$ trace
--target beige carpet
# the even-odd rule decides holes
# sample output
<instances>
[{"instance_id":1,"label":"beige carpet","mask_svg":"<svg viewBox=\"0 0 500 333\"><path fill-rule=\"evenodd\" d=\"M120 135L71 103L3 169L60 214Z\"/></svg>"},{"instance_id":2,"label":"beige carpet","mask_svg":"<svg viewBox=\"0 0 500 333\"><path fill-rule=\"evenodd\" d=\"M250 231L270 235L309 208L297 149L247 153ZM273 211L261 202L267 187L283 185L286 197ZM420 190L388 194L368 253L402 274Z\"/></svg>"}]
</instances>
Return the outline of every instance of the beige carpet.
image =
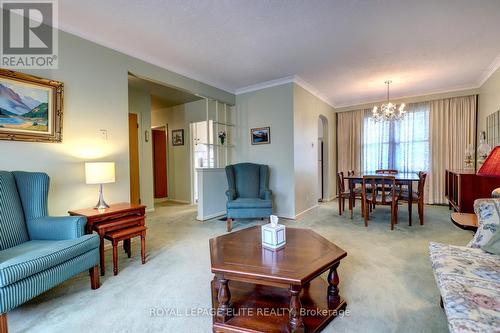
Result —
<instances>
[{"instance_id":1,"label":"beige carpet","mask_svg":"<svg viewBox=\"0 0 500 333\"><path fill-rule=\"evenodd\" d=\"M87 274L82 274L9 313L10 332L211 332L211 317L205 315L195 316L190 312L199 308L208 310L211 306L209 285L211 278L208 239L225 233L225 222L216 220L201 222L195 221L196 212L193 206L163 205L148 217L147 265L140 265L139 242L132 242L133 256L129 260L122 252L119 264L120 272L116 277L112 275L111 252L107 251L107 273L100 289L92 292ZM427 247L430 241L464 245L472 236L471 232L461 230L450 223L448 207L426 206L426 225L407 226L407 208L400 207L400 223L393 232L389 230L389 210L378 206L368 228L365 228L357 210L354 220L338 216L335 202L325 204L305 214L298 221L284 221L287 226L311 228L347 251L349 256L341 262L340 271L340 293L347 301L351 316L335 319L323 332L447 332L446 317L438 303L439 297L430 266ZM262 222L235 222L235 230Z\"/></svg>"}]
</instances>

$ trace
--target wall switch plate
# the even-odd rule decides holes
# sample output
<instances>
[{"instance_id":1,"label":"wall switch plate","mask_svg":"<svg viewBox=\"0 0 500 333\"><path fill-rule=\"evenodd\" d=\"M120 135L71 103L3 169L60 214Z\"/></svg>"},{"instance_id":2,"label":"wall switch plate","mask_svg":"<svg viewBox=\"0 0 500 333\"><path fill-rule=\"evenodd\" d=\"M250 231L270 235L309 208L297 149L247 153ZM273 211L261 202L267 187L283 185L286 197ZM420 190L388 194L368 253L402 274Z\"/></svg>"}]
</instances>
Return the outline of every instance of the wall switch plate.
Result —
<instances>
[{"instance_id":1,"label":"wall switch plate","mask_svg":"<svg viewBox=\"0 0 500 333\"><path fill-rule=\"evenodd\" d=\"M100 135L100 138L105 141L108 141L109 137L108 134L108 130L104 129L100 129L99 131Z\"/></svg>"}]
</instances>

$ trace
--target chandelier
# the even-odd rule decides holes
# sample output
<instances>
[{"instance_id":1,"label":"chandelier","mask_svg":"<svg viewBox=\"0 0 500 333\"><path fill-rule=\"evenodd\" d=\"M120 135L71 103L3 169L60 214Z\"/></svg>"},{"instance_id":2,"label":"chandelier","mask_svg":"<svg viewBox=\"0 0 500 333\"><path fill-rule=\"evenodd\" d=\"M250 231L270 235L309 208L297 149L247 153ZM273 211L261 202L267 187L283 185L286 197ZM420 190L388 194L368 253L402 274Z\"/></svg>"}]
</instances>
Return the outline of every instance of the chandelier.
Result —
<instances>
[{"instance_id":1,"label":"chandelier","mask_svg":"<svg viewBox=\"0 0 500 333\"><path fill-rule=\"evenodd\" d=\"M390 79L384 82L387 86L387 102L381 105L380 108L374 105L372 112L372 118L376 121L383 121L400 120L404 118L405 110L405 104L403 103L398 107L397 105L390 102L389 95L389 86L392 82Z\"/></svg>"}]
</instances>

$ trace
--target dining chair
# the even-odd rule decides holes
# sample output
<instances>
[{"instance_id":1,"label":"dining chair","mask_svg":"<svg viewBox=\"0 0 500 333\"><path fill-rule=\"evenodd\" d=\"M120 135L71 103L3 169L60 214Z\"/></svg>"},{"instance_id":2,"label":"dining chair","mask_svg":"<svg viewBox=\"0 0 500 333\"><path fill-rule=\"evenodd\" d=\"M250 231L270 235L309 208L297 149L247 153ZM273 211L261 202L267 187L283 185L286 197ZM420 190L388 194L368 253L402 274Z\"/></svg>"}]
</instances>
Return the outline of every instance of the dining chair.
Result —
<instances>
[{"instance_id":1,"label":"dining chair","mask_svg":"<svg viewBox=\"0 0 500 333\"><path fill-rule=\"evenodd\" d=\"M400 171L393 169L378 169L377 171L376 169L376 174L396 174Z\"/></svg>"},{"instance_id":2,"label":"dining chair","mask_svg":"<svg viewBox=\"0 0 500 333\"><path fill-rule=\"evenodd\" d=\"M353 189L353 196L351 196L351 189L346 190L345 185L344 173L342 171L337 173L337 181L338 195L339 215L342 215L342 212L345 211L345 199L349 199L349 204L350 216L352 220L353 214L353 208L355 205L355 199L361 199L362 195L361 194L361 188ZM348 175L351 175L350 171L348 171Z\"/></svg>"},{"instance_id":3,"label":"dining chair","mask_svg":"<svg viewBox=\"0 0 500 333\"><path fill-rule=\"evenodd\" d=\"M424 225L424 191L425 183L427 175L427 172L421 171L417 174L419 175L418 187L417 191L412 191L411 195L411 199L412 203L417 201L418 207L418 213L419 217L420 225ZM400 201L404 201L408 202L410 199L410 194L408 189L402 189L398 198Z\"/></svg>"},{"instance_id":4,"label":"dining chair","mask_svg":"<svg viewBox=\"0 0 500 333\"><path fill-rule=\"evenodd\" d=\"M362 189L362 207L364 214L364 218L365 226L368 227L369 213L369 209L370 205L382 205L391 206L391 230L393 230L396 223L397 225L398 212L398 208L397 204L398 200L398 196L396 190L396 182L394 176L363 176ZM368 185L374 190L370 191Z\"/></svg>"}]
</instances>

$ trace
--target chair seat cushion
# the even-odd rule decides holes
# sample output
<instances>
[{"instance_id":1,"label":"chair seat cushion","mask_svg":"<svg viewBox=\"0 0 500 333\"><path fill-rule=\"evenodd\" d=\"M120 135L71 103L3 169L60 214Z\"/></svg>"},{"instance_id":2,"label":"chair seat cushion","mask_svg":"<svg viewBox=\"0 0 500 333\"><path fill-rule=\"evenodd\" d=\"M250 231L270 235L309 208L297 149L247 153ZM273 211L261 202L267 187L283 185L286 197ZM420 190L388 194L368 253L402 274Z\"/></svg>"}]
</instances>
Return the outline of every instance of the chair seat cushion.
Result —
<instances>
[{"instance_id":1,"label":"chair seat cushion","mask_svg":"<svg viewBox=\"0 0 500 333\"><path fill-rule=\"evenodd\" d=\"M409 191L406 189L402 189L399 195L399 199L404 200L408 200L409 198ZM415 191L413 191L412 194L412 200L418 200L418 193Z\"/></svg>"},{"instance_id":2,"label":"chair seat cushion","mask_svg":"<svg viewBox=\"0 0 500 333\"><path fill-rule=\"evenodd\" d=\"M234 200L230 201L227 202L227 207L228 209L239 208L272 208L272 201L270 200L266 200L255 198L239 198Z\"/></svg>"},{"instance_id":3,"label":"chair seat cushion","mask_svg":"<svg viewBox=\"0 0 500 333\"><path fill-rule=\"evenodd\" d=\"M0 252L0 287L4 287L22 279L60 264L99 247L99 236L95 235L85 235L76 239L51 241L53 240L34 240L25 242Z\"/></svg>"},{"instance_id":4,"label":"chair seat cushion","mask_svg":"<svg viewBox=\"0 0 500 333\"><path fill-rule=\"evenodd\" d=\"M380 193L375 196L373 194L369 193L366 196L366 200L371 201L373 201L373 199L378 203L382 202L383 197L382 196ZM392 200L392 195L388 194L386 194L385 197L385 202L391 202ZM397 195L396 197L396 201L398 199ZM376 197L374 198L372 197Z\"/></svg>"}]
</instances>

